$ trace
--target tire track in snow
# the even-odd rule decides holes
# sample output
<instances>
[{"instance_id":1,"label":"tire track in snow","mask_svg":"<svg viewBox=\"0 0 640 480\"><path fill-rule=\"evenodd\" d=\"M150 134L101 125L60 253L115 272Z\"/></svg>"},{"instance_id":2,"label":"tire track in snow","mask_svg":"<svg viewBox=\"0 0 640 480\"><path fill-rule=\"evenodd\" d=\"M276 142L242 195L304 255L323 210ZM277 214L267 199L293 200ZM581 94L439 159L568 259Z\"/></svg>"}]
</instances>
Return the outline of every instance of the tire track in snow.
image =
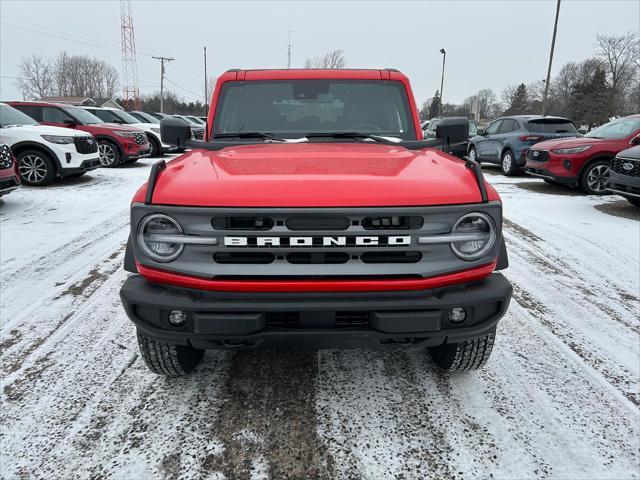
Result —
<instances>
[{"instance_id":1,"label":"tire track in snow","mask_svg":"<svg viewBox=\"0 0 640 480\"><path fill-rule=\"evenodd\" d=\"M636 406L640 405L640 396L637 364L639 327L636 313L640 307L637 300L633 300L631 295L623 295L628 287L624 281L614 289L609 288L609 281L598 281L601 277L580 272L566 260L555 254L552 247L537 235L514 223L507 220L505 224L505 236L511 251L511 267L506 273L514 286L514 299L526 308L572 351L598 372L614 387ZM616 297L606 303L600 298L603 292L615 292ZM617 345L618 351L608 347L607 343ZM523 282L529 287L526 291L523 287Z\"/></svg>"}]
</instances>

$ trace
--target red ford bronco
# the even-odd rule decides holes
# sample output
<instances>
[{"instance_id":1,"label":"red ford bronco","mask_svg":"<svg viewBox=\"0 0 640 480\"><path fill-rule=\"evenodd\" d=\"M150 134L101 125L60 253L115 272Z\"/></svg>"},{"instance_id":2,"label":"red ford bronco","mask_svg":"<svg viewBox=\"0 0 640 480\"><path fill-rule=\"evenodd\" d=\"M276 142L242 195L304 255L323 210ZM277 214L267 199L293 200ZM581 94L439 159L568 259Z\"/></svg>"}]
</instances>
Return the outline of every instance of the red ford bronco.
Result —
<instances>
[{"instance_id":1,"label":"red ford bronco","mask_svg":"<svg viewBox=\"0 0 640 480\"><path fill-rule=\"evenodd\" d=\"M137 327L139 347L146 365L157 374L182 375L194 369L206 348L233 349L283 345L290 347L349 347L367 345L426 348L436 363L449 371L477 369L487 361L492 349L497 323L507 310L513 288L498 271L509 265L502 235L502 209L499 195L484 179L477 163L452 157L438 148L468 140L468 120L461 117L441 120L435 139L424 141L409 79L396 70L381 70L231 70L219 77L214 91L204 140L192 140L188 126L176 118L161 121L162 142L193 150L173 160L153 165L148 182L138 190L131 205L131 232L125 256L125 269L132 272L120 291L125 310Z\"/></svg>"}]
</instances>

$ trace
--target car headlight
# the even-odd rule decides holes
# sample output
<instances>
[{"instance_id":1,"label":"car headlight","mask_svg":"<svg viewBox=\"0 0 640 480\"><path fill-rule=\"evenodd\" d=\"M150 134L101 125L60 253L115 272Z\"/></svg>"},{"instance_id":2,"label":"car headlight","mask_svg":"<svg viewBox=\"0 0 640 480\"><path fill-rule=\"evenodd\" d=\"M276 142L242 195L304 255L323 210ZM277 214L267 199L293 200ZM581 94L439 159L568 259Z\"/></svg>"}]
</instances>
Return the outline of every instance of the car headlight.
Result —
<instances>
[{"instance_id":1,"label":"car headlight","mask_svg":"<svg viewBox=\"0 0 640 480\"><path fill-rule=\"evenodd\" d=\"M496 238L496 229L494 221L489 215L478 212L474 212L462 216L455 224L451 232L452 237L456 237L460 239L450 244L452 250L459 258L469 261L475 260L486 254L494 245Z\"/></svg>"},{"instance_id":2,"label":"car headlight","mask_svg":"<svg viewBox=\"0 0 640 480\"><path fill-rule=\"evenodd\" d=\"M161 131L160 128L151 127L150 130L156 133L160 134Z\"/></svg>"},{"instance_id":3,"label":"car headlight","mask_svg":"<svg viewBox=\"0 0 640 480\"><path fill-rule=\"evenodd\" d=\"M181 253L184 247L183 243L171 242L171 236L182 235L183 231L179 224L172 218L163 214L151 214L144 218L140 224L138 230L138 243L145 253L151 258L159 262L169 262L175 260Z\"/></svg>"},{"instance_id":4,"label":"car headlight","mask_svg":"<svg viewBox=\"0 0 640 480\"><path fill-rule=\"evenodd\" d=\"M114 130L114 133L122 137L131 138L132 138L135 136L136 132Z\"/></svg>"},{"instance_id":5,"label":"car headlight","mask_svg":"<svg viewBox=\"0 0 640 480\"><path fill-rule=\"evenodd\" d=\"M591 148L591 145L586 145L584 146L569 148L556 149L550 150L554 153L563 155L568 154L575 154L583 152Z\"/></svg>"},{"instance_id":6,"label":"car headlight","mask_svg":"<svg viewBox=\"0 0 640 480\"><path fill-rule=\"evenodd\" d=\"M51 143L60 144L69 144L74 143L74 137L72 136L67 136L47 135L41 135L42 138L46 141Z\"/></svg>"}]
</instances>

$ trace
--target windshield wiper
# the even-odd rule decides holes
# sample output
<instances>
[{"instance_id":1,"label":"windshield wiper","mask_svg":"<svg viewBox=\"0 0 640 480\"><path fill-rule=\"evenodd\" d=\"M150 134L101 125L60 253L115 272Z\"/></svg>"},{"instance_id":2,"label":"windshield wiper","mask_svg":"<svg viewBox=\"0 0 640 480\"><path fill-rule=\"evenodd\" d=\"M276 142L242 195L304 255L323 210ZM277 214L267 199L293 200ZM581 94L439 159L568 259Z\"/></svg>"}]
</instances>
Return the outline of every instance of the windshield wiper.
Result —
<instances>
[{"instance_id":1,"label":"windshield wiper","mask_svg":"<svg viewBox=\"0 0 640 480\"><path fill-rule=\"evenodd\" d=\"M351 138L359 140L362 139L370 139L379 142L389 143L391 141L389 139L382 136L360 132L340 131L342 132L333 132L311 133L305 134L305 137L310 138Z\"/></svg>"},{"instance_id":2,"label":"windshield wiper","mask_svg":"<svg viewBox=\"0 0 640 480\"><path fill-rule=\"evenodd\" d=\"M240 132L224 133L214 134L212 138L258 138L277 141L282 141L282 139L276 137L271 134L263 132L248 132Z\"/></svg>"}]
</instances>

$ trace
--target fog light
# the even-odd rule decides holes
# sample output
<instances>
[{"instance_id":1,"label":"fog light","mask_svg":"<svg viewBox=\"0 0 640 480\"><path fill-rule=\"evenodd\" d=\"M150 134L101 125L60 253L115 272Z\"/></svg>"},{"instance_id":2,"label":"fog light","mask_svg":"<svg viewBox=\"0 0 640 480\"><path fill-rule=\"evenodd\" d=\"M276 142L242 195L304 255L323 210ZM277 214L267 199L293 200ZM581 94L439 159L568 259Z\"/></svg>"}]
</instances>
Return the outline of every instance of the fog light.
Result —
<instances>
[{"instance_id":1,"label":"fog light","mask_svg":"<svg viewBox=\"0 0 640 480\"><path fill-rule=\"evenodd\" d=\"M572 167L571 161L567 159L566 158L563 162L563 164L564 168L568 171L570 171Z\"/></svg>"},{"instance_id":2,"label":"fog light","mask_svg":"<svg viewBox=\"0 0 640 480\"><path fill-rule=\"evenodd\" d=\"M448 317L450 321L454 323L458 323L463 322L466 318L467 315L465 310L461 307L453 307L449 312Z\"/></svg>"},{"instance_id":3,"label":"fog light","mask_svg":"<svg viewBox=\"0 0 640 480\"><path fill-rule=\"evenodd\" d=\"M168 319L170 324L174 326L180 326L184 324L186 322L187 318L187 313L183 311L179 310L172 310L169 314Z\"/></svg>"}]
</instances>

